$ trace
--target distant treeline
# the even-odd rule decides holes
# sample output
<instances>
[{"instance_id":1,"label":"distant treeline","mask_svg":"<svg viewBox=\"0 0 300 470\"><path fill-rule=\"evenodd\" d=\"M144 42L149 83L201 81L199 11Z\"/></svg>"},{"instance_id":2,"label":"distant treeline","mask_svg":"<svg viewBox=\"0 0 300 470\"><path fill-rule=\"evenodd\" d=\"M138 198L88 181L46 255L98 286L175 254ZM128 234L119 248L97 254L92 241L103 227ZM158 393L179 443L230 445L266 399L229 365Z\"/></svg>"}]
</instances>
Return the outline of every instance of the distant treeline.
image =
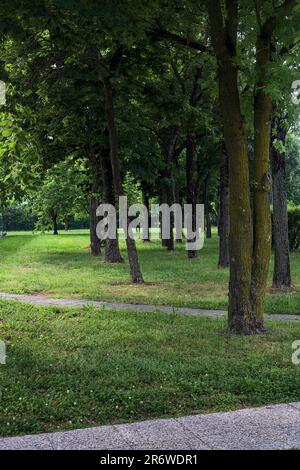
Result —
<instances>
[{"instance_id":1,"label":"distant treeline","mask_svg":"<svg viewBox=\"0 0 300 470\"><path fill-rule=\"evenodd\" d=\"M34 231L37 220L37 217L33 214L26 208L15 206L2 209L2 220L1 227L2 231L6 232L13 231ZM74 217L70 216L67 219L67 229L89 229L89 217L83 218L85 219L74 220ZM65 230L65 224L58 224L58 229Z\"/></svg>"}]
</instances>

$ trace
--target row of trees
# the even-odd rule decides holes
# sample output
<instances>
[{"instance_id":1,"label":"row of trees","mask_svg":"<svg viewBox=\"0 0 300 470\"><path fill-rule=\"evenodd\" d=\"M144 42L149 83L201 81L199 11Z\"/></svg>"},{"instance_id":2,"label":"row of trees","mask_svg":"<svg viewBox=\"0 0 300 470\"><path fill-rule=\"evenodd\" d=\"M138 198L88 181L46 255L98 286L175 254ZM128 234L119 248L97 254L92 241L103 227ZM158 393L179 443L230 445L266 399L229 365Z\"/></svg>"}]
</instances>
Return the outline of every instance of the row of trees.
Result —
<instances>
[{"instance_id":1,"label":"row of trees","mask_svg":"<svg viewBox=\"0 0 300 470\"><path fill-rule=\"evenodd\" d=\"M229 299L229 330L241 333L255 333L263 330L263 309L271 250L271 226L270 205L273 205L273 232L275 256L274 286L281 288L290 286L287 209L286 170L286 140L295 142L298 108L291 103L291 83L299 77L299 34L297 30L300 14L299 1L217 0L194 2L187 0L179 2L117 0L109 2L58 0L6 2L2 0L0 31L1 78L7 82L8 100L1 116L2 139L1 144L2 202L15 198L27 198L38 187L43 187L40 203L52 192L58 203L81 208L89 197L92 253L98 256L100 247L95 231L97 220L95 210L100 201L112 204L128 191L127 175L138 183L146 206L154 198L163 203L185 202L192 204L194 217L197 202L205 202L206 230L210 237L210 215L215 208L218 215L220 246L219 266L230 268ZM127 249L132 282L144 283L134 240L127 239ZM123 262L117 240L107 240L104 255L107 262ZM54 175L62 183L57 195L50 183ZM169 251L175 250L173 237L163 241ZM292 185L291 169L289 189L296 200L298 188ZM190 249L187 254L192 259L198 254Z\"/></svg>"}]
</instances>

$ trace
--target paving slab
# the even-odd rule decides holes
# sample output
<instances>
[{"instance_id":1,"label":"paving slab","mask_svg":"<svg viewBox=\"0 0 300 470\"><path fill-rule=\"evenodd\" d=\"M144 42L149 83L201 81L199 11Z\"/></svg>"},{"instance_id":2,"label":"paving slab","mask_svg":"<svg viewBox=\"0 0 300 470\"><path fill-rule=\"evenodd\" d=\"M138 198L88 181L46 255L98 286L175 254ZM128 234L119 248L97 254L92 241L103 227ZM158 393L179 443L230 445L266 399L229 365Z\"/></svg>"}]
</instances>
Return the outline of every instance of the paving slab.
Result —
<instances>
[{"instance_id":1,"label":"paving slab","mask_svg":"<svg viewBox=\"0 0 300 470\"><path fill-rule=\"evenodd\" d=\"M197 436L190 430L186 429L174 419L167 420L163 420L147 421L139 423L120 425L117 426L118 432L136 449L155 449L184 450L189 450L196 449L200 450L209 449L209 447L202 442L201 437Z\"/></svg>"},{"instance_id":2,"label":"paving slab","mask_svg":"<svg viewBox=\"0 0 300 470\"><path fill-rule=\"evenodd\" d=\"M104 450L116 450L129 449L130 445L122 435L120 434L115 426L103 426L94 428L80 429L66 432L50 433L49 438L53 449L58 450L83 450L87 449L91 450L95 450L99 449Z\"/></svg>"},{"instance_id":3,"label":"paving slab","mask_svg":"<svg viewBox=\"0 0 300 470\"><path fill-rule=\"evenodd\" d=\"M245 409L233 412L194 416L181 418L176 419L186 430L191 430L212 448L216 449L237 450L250 450L255 449L262 450L299 448L300 444L300 409L288 404L289 405L278 405L255 409Z\"/></svg>"},{"instance_id":4,"label":"paving slab","mask_svg":"<svg viewBox=\"0 0 300 470\"><path fill-rule=\"evenodd\" d=\"M7 300L26 302L37 305L46 306L77 307L92 306L102 308L125 310L150 313L159 312L170 314L174 313L182 315L197 316L216 318L220 318L226 316L228 312L221 310L212 310L183 307L176 307L160 305L137 304L133 304L118 302L114 302L96 301L76 299L55 299L42 296L19 294L13 294L0 292L0 298ZM300 315L280 314L266 314L265 318L269 320L277 320L300 321Z\"/></svg>"},{"instance_id":5,"label":"paving slab","mask_svg":"<svg viewBox=\"0 0 300 470\"><path fill-rule=\"evenodd\" d=\"M53 447L49 438L50 434L41 434L39 435L33 435L25 436L10 438L0 438L0 451L5 450L53 450Z\"/></svg>"},{"instance_id":6,"label":"paving slab","mask_svg":"<svg viewBox=\"0 0 300 470\"><path fill-rule=\"evenodd\" d=\"M90 428L71 431L0 439L0 450L114 450L129 450L133 449L148 450L207 450L211 449L242 450L251 450L300 449L300 403L274 405L260 408L245 409L231 412L207 414L126 424Z\"/></svg>"}]
</instances>

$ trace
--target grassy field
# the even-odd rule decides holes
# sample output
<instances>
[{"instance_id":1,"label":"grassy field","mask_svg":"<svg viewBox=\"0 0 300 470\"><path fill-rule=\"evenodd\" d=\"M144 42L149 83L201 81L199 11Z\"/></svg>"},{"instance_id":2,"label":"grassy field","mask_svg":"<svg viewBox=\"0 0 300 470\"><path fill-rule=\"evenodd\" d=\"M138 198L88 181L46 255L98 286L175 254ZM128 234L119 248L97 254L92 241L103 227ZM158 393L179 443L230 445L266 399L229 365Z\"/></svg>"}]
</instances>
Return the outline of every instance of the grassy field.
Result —
<instances>
[{"instance_id":1,"label":"grassy field","mask_svg":"<svg viewBox=\"0 0 300 470\"><path fill-rule=\"evenodd\" d=\"M129 283L128 264L120 265L108 265L90 256L88 231L71 231L67 233L61 232L58 237L48 234L41 235L29 233L11 233L7 238L0 240L0 257L1 261L0 282L0 290L5 292L38 294L53 297L67 297L100 300L114 300L132 303L147 303L206 308L227 308L227 298L228 270L221 270L217 268L218 254L218 238L215 233L212 240L207 240L197 259L193 260L187 259L184 244L177 246L175 253L169 253L161 247L159 241L148 244L138 242L141 264L146 284L142 286ZM293 280L295 288L292 292L285 294L270 291L267 296L266 311L270 313L300 313L300 252L291 254ZM124 257L125 243L121 242Z\"/></svg>"},{"instance_id":2,"label":"grassy field","mask_svg":"<svg viewBox=\"0 0 300 470\"><path fill-rule=\"evenodd\" d=\"M269 326L269 334L252 337L226 336L224 319L218 320L174 315L135 313L88 308L74 309L43 308L24 304L0 301L0 338L7 344L7 364L0 366L0 436L43 432L80 427L196 413L238 409L242 407L284 402L300 401L300 367L291 364L292 342L300 338L300 324L277 322Z\"/></svg>"}]
</instances>

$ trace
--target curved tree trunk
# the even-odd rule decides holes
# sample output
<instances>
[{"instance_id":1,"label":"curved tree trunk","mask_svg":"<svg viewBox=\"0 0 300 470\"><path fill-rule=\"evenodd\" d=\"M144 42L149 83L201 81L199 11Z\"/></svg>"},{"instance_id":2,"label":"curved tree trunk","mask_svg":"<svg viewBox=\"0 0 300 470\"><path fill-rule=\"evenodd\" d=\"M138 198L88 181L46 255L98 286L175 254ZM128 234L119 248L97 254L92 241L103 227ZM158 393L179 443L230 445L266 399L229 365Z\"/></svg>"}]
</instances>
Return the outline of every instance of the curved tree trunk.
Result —
<instances>
[{"instance_id":1,"label":"curved tree trunk","mask_svg":"<svg viewBox=\"0 0 300 470\"><path fill-rule=\"evenodd\" d=\"M223 145L220 168L220 176L219 199L219 218L218 223L219 245L219 259L218 266L221 268L225 268L229 266L229 185L228 162L228 155L226 150L225 145Z\"/></svg>"},{"instance_id":2,"label":"curved tree trunk","mask_svg":"<svg viewBox=\"0 0 300 470\"><path fill-rule=\"evenodd\" d=\"M286 131L283 120L274 118L273 125L271 155L272 181L273 187L273 228L274 254L275 260L273 278L273 287L280 289L290 288L292 284L290 266L289 245L288 222L287 200L286 189L286 167L285 154L278 149L274 144L275 139L284 146L286 138Z\"/></svg>"}]
</instances>

